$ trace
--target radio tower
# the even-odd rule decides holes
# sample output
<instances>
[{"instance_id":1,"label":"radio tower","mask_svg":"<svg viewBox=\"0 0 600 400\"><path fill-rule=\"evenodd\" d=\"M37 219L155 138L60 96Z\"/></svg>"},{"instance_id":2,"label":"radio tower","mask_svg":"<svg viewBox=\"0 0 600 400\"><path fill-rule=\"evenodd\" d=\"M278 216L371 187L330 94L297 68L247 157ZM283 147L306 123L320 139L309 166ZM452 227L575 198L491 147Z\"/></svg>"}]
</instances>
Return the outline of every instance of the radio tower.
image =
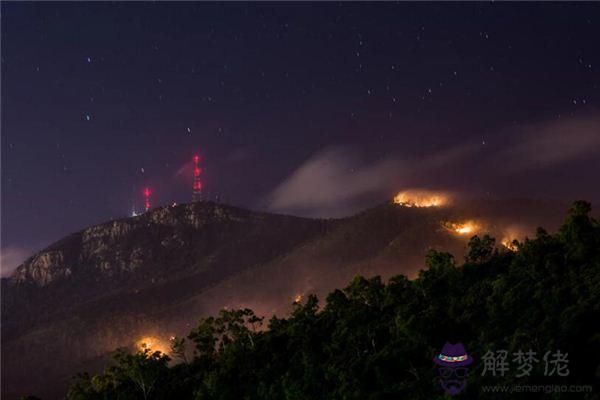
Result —
<instances>
[{"instance_id":1,"label":"radio tower","mask_svg":"<svg viewBox=\"0 0 600 400\"><path fill-rule=\"evenodd\" d=\"M200 160L200 156L196 154L193 156L193 160L194 170L193 169L194 176L192 190L192 201L194 202L202 200L202 182L200 176L202 172L201 168L199 166Z\"/></svg>"},{"instance_id":2,"label":"radio tower","mask_svg":"<svg viewBox=\"0 0 600 400\"><path fill-rule=\"evenodd\" d=\"M143 189L144 203L145 211L147 212L150 210L151 206L150 200L151 192L150 188L147 187Z\"/></svg>"}]
</instances>

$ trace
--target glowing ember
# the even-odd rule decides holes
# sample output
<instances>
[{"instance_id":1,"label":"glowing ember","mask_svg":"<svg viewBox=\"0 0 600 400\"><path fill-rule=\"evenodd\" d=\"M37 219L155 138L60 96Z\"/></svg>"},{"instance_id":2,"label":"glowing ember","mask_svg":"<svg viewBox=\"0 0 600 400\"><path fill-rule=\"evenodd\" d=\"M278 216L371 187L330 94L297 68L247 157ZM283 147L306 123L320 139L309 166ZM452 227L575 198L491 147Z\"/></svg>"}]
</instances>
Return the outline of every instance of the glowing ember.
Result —
<instances>
[{"instance_id":1,"label":"glowing ember","mask_svg":"<svg viewBox=\"0 0 600 400\"><path fill-rule=\"evenodd\" d=\"M445 228L457 234L462 235L473 234L477 232L480 228L474 221L466 221L462 223L458 223L446 222L444 225Z\"/></svg>"},{"instance_id":2,"label":"glowing ember","mask_svg":"<svg viewBox=\"0 0 600 400\"><path fill-rule=\"evenodd\" d=\"M439 207L447 204L449 200L446 194L424 190L407 190L399 193L394 197L393 202L396 204L406 207Z\"/></svg>"},{"instance_id":3,"label":"glowing ember","mask_svg":"<svg viewBox=\"0 0 600 400\"><path fill-rule=\"evenodd\" d=\"M153 352L156 351L166 354L170 351L170 345L159 339L155 337L148 336L141 339L136 342L136 347L141 351L149 350Z\"/></svg>"}]
</instances>

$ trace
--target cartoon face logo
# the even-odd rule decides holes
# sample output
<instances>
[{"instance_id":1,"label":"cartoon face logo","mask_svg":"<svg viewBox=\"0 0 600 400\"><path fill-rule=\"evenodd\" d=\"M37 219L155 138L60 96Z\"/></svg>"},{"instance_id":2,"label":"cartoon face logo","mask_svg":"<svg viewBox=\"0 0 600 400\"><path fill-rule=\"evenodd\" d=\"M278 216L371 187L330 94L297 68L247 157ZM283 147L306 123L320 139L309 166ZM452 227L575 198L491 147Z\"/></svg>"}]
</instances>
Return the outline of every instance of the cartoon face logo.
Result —
<instances>
[{"instance_id":1,"label":"cartoon face logo","mask_svg":"<svg viewBox=\"0 0 600 400\"><path fill-rule=\"evenodd\" d=\"M433 361L437 366L440 385L447 393L453 396L461 392L465 387L468 379L469 373L467 366L473 362L473 358L467 354L462 343L452 344L446 343L439 354L434 357Z\"/></svg>"}]
</instances>

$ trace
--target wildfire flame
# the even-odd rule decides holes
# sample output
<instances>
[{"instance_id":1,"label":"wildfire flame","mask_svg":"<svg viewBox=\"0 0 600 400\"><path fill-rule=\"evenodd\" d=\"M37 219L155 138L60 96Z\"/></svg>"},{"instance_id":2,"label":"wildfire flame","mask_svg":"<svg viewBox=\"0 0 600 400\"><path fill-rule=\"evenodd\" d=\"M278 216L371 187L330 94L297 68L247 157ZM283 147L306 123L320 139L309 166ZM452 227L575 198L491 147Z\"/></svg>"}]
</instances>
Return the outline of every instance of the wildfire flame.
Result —
<instances>
[{"instance_id":1,"label":"wildfire flame","mask_svg":"<svg viewBox=\"0 0 600 400\"><path fill-rule=\"evenodd\" d=\"M412 189L399 192L393 199L393 203L406 207L437 207L445 205L448 203L449 199L447 195L443 193L417 189Z\"/></svg>"},{"instance_id":2,"label":"wildfire flame","mask_svg":"<svg viewBox=\"0 0 600 400\"><path fill-rule=\"evenodd\" d=\"M480 228L478 224L473 221L467 221L460 223L448 222L444 223L444 227L452 232L460 235L464 235L476 233Z\"/></svg>"},{"instance_id":3,"label":"wildfire flame","mask_svg":"<svg viewBox=\"0 0 600 400\"><path fill-rule=\"evenodd\" d=\"M505 228L502 237L501 243L503 247L510 251L515 252L518 250L518 246L514 241L523 241L526 237L529 230L525 226L519 225L512 225Z\"/></svg>"},{"instance_id":4,"label":"wildfire flame","mask_svg":"<svg viewBox=\"0 0 600 400\"><path fill-rule=\"evenodd\" d=\"M142 338L136 342L136 347L137 345L138 350L142 351L149 350L153 352L158 351L167 355L170 349L170 345L159 339L151 336L147 336Z\"/></svg>"},{"instance_id":5,"label":"wildfire flame","mask_svg":"<svg viewBox=\"0 0 600 400\"><path fill-rule=\"evenodd\" d=\"M303 298L302 294L297 294L294 298L294 303L297 304L301 302Z\"/></svg>"},{"instance_id":6,"label":"wildfire flame","mask_svg":"<svg viewBox=\"0 0 600 400\"><path fill-rule=\"evenodd\" d=\"M518 250L518 246L514 243L514 239L504 238L503 238L501 242L502 245L507 249L513 252L517 251Z\"/></svg>"}]
</instances>

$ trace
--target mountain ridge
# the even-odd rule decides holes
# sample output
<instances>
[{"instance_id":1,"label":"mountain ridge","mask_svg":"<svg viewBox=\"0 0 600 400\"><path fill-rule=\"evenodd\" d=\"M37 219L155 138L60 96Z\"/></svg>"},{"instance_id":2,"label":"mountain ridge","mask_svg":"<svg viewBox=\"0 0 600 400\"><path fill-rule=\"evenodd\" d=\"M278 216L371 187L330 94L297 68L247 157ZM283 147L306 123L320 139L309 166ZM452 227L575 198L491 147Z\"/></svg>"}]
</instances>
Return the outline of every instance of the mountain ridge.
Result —
<instances>
[{"instance_id":1,"label":"mountain ridge","mask_svg":"<svg viewBox=\"0 0 600 400\"><path fill-rule=\"evenodd\" d=\"M209 202L198 202L173 206L165 206L154 209L144 214L129 218L122 218L91 226L80 231L72 233L37 252L18 267L8 279L19 283L28 282L43 286L58 278L71 275L73 271L68 267L61 271L55 276L47 273L46 268L59 264L65 263L65 258L69 258L70 254L64 254L65 245L83 246L82 251L91 254L81 254L87 259L79 261L93 262L94 255L102 252L105 244L95 239L106 237L117 239L126 235L147 227L184 225L186 227L192 227L196 229L205 228L216 220L222 223L241 222L244 218L257 220L267 215L278 218L299 221L325 221L287 215L252 212L235 207ZM149 260L138 259L135 255L128 260L134 265L127 267L121 263L122 270L138 268L142 262ZM107 261L103 259L103 263L93 265L110 274L112 271ZM179 236L174 236L174 240L182 240ZM170 244L163 241L162 245ZM183 232L174 232L179 235Z\"/></svg>"}]
</instances>

